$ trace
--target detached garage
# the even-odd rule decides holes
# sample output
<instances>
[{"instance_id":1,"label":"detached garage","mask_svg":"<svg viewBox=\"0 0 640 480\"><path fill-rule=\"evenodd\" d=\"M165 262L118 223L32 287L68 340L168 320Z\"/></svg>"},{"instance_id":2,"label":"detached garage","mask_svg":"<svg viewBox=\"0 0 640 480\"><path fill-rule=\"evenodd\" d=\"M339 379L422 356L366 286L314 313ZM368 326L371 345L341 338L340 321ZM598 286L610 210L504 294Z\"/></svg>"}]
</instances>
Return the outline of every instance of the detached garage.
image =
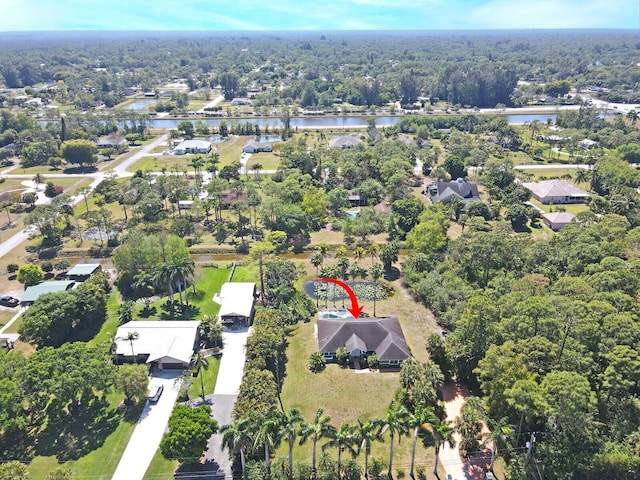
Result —
<instances>
[{"instance_id":1,"label":"detached garage","mask_svg":"<svg viewBox=\"0 0 640 480\"><path fill-rule=\"evenodd\" d=\"M166 369L178 369L183 370L189 368L191 360L199 339L198 331L199 321L131 321L117 328L116 341L115 363L147 363L161 370Z\"/></svg>"}]
</instances>

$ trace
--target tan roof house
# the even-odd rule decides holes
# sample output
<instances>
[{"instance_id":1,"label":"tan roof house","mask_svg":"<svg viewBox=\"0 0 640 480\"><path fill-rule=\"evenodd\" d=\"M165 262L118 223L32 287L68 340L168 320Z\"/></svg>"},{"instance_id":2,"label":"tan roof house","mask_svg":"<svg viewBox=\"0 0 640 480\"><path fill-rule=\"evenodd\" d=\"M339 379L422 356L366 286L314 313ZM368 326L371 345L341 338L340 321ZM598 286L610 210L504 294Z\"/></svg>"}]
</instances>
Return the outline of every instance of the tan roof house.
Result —
<instances>
[{"instance_id":1,"label":"tan roof house","mask_svg":"<svg viewBox=\"0 0 640 480\"><path fill-rule=\"evenodd\" d=\"M584 203L589 196L587 192L563 180L553 179L555 180L548 180L535 183L522 183L522 186L529 190L534 198L543 204L561 204Z\"/></svg>"},{"instance_id":2,"label":"tan roof house","mask_svg":"<svg viewBox=\"0 0 640 480\"><path fill-rule=\"evenodd\" d=\"M543 222L550 228L555 231L560 230L575 221L575 217L572 213L566 212L554 212L552 213L545 213L541 215Z\"/></svg>"}]
</instances>

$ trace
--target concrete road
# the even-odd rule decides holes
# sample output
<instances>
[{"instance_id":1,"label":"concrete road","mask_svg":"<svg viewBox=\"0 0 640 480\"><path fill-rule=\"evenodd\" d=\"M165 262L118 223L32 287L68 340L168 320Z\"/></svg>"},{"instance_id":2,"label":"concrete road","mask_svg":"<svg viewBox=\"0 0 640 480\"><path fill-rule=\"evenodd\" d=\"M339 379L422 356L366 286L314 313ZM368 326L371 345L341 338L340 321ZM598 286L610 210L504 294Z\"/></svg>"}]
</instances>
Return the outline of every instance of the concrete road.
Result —
<instances>
[{"instance_id":1,"label":"concrete road","mask_svg":"<svg viewBox=\"0 0 640 480\"><path fill-rule=\"evenodd\" d=\"M150 385L163 384L164 390L158 402L146 404L114 474L111 480L142 480L149 465L159 446L178 395L178 388L174 381L183 373L178 370L168 370L155 374L150 381Z\"/></svg>"}]
</instances>

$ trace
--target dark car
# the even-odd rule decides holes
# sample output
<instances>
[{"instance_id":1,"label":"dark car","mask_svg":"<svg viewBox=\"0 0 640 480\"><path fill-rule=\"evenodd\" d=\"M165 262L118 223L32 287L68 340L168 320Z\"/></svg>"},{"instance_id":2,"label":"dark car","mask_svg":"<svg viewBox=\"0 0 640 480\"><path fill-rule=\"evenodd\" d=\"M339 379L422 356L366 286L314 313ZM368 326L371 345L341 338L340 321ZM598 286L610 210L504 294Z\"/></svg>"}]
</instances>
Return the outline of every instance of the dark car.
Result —
<instances>
[{"instance_id":1,"label":"dark car","mask_svg":"<svg viewBox=\"0 0 640 480\"><path fill-rule=\"evenodd\" d=\"M0 305L10 307L15 307L19 305L19 300L15 298L8 295L2 295L4 296L0 296Z\"/></svg>"},{"instance_id":2,"label":"dark car","mask_svg":"<svg viewBox=\"0 0 640 480\"><path fill-rule=\"evenodd\" d=\"M149 388L148 400L151 402L157 402L159 399L163 391L163 385L156 385Z\"/></svg>"}]
</instances>

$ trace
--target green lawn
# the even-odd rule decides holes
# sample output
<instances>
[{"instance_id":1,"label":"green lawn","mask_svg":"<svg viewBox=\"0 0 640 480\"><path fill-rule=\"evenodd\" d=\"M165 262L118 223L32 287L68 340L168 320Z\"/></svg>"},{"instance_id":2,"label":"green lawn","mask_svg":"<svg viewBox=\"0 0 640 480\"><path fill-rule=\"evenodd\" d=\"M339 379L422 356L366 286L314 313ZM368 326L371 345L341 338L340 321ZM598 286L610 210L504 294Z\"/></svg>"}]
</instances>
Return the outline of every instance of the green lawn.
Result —
<instances>
[{"instance_id":1,"label":"green lawn","mask_svg":"<svg viewBox=\"0 0 640 480\"><path fill-rule=\"evenodd\" d=\"M557 212L562 210L576 215L579 213L590 210L589 208L585 203L579 204L557 204L553 205L547 204L542 204L531 197L530 202L547 213L553 212Z\"/></svg>"},{"instance_id":2,"label":"green lawn","mask_svg":"<svg viewBox=\"0 0 640 480\"><path fill-rule=\"evenodd\" d=\"M117 309L120 303L119 301L120 293L115 285L107 301L107 318L96 336L87 343L90 345L98 345L105 341L109 341L115 334L119 325L117 314Z\"/></svg>"},{"instance_id":3,"label":"green lawn","mask_svg":"<svg viewBox=\"0 0 640 480\"><path fill-rule=\"evenodd\" d=\"M193 383L188 393L190 400L200 396L202 392L200 375L204 385L204 394L207 395L213 394L218 373L220 364L220 358L213 356L207 358L208 364L208 368L201 370L198 376L193 377Z\"/></svg>"},{"instance_id":4,"label":"green lawn","mask_svg":"<svg viewBox=\"0 0 640 480\"><path fill-rule=\"evenodd\" d=\"M273 152L260 152L262 153L252 154L252 155L247 163L247 166L249 170L253 169L255 164L261 164L263 170L275 170L279 167L280 163L280 157L275 155Z\"/></svg>"},{"instance_id":5,"label":"green lawn","mask_svg":"<svg viewBox=\"0 0 640 480\"><path fill-rule=\"evenodd\" d=\"M179 462L174 460L168 460L163 457L159 449L158 449L155 454L142 480L174 480L174 471L179 467Z\"/></svg>"},{"instance_id":6,"label":"green lawn","mask_svg":"<svg viewBox=\"0 0 640 480\"><path fill-rule=\"evenodd\" d=\"M565 177L565 179L567 175L573 178L577 170L575 167L564 167L559 166L558 168L548 169L525 169L527 168L518 169L517 172L524 172L533 175L533 181L538 181L545 178L550 179Z\"/></svg>"},{"instance_id":7,"label":"green lawn","mask_svg":"<svg viewBox=\"0 0 640 480\"><path fill-rule=\"evenodd\" d=\"M178 172L187 171L193 171L193 168L190 164L193 155L159 155L147 156L142 158L127 168L128 171L133 172L140 170L144 172L152 171L153 172L160 172L165 167L167 172L173 172L177 169Z\"/></svg>"},{"instance_id":8,"label":"green lawn","mask_svg":"<svg viewBox=\"0 0 640 480\"><path fill-rule=\"evenodd\" d=\"M148 309L141 301L136 304L134 311L135 320L167 320L188 318L193 319L200 319L205 315L216 315L221 307L212 300L215 293L219 292L223 283L228 281L231 270L221 263L221 268L207 267L197 267L195 276L196 284L196 291L195 295L191 286L189 289L189 300L190 308L182 315L178 308L179 302L179 295L174 293L174 311L169 310L168 297L160 298L151 303ZM251 281L256 282L258 278L257 267L237 267L234 274L233 281Z\"/></svg>"}]
</instances>

